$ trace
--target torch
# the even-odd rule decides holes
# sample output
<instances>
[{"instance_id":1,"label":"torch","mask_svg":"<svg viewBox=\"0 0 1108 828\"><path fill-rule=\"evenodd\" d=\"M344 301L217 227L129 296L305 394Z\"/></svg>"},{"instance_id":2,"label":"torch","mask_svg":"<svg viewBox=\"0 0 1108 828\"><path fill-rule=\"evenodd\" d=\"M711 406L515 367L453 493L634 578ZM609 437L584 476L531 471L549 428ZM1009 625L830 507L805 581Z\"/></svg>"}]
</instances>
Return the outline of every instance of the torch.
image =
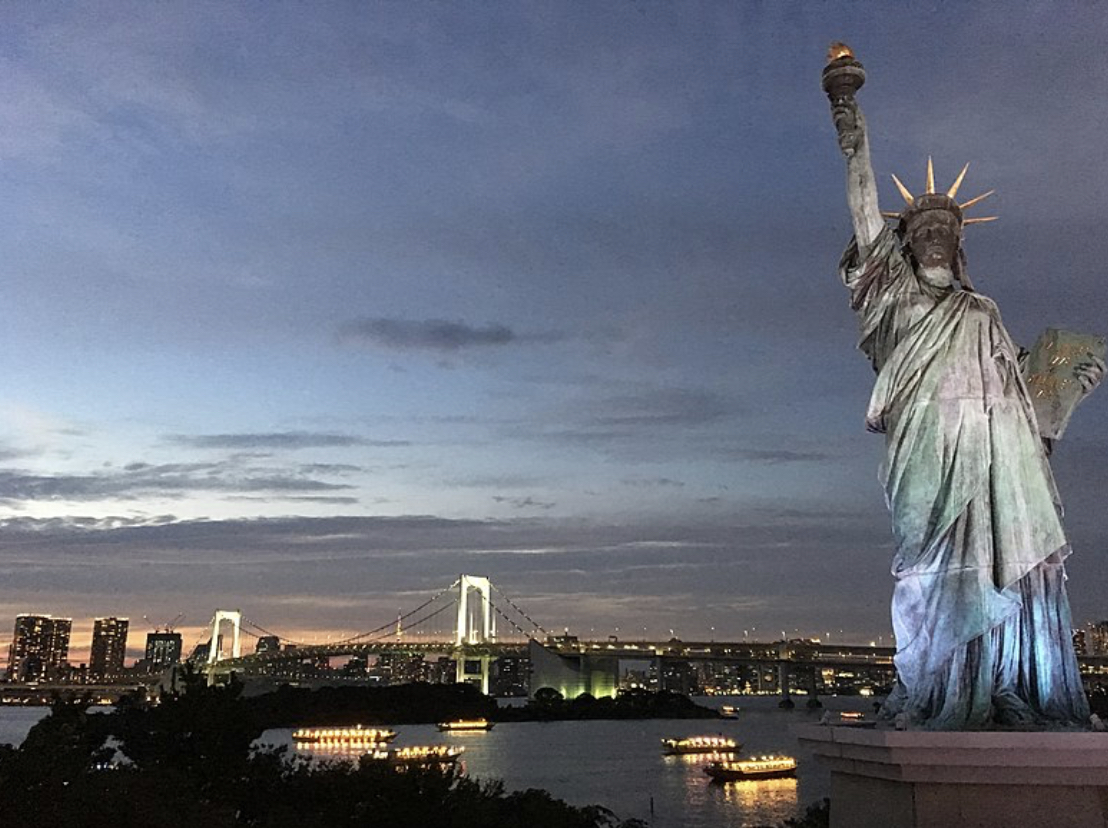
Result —
<instances>
[{"instance_id":1,"label":"torch","mask_svg":"<svg viewBox=\"0 0 1108 828\"><path fill-rule=\"evenodd\" d=\"M822 85L833 106L837 104L846 103L852 100L865 81L866 76L863 66L855 57L850 47L841 42L836 41L831 44L828 53L828 62L822 73Z\"/></svg>"}]
</instances>

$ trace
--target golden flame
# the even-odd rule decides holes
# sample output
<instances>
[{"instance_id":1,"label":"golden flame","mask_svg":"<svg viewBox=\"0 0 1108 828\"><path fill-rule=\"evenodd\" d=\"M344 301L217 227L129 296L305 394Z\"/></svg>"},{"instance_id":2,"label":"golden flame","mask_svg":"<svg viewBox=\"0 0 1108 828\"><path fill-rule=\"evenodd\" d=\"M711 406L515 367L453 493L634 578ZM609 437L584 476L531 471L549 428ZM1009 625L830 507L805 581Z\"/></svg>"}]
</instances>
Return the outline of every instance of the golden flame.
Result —
<instances>
[{"instance_id":1,"label":"golden flame","mask_svg":"<svg viewBox=\"0 0 1108 828\"><path fill-rule=\"evenodd\" d=\"M844 57L855 58L854 54L851 48L847 45L839 41L833 41L830 46L828 52L828 63Z\"/></svg>"}]
</instances>

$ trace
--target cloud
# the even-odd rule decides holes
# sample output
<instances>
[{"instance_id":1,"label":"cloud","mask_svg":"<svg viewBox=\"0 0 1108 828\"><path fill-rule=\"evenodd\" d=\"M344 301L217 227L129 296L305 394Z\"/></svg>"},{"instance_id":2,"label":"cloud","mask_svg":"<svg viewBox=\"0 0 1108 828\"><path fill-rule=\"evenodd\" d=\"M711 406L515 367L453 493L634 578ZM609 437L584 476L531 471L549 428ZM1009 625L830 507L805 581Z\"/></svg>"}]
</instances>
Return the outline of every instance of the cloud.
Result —
<instances>
[{"instance_id":1,"label":"cloud","mask_svg":"<svg viewBox=\"0 0 1108 828\"><path fill-rule=\"evenodd\" d=\"M230 496L226 500L254 502L270 502L276 499L286 502L298 502L337 505L354 505L361 502L358 497L335 496L301 496L295 495L281 496L268 495L264 497L240 496Z\"/></svg>"},{"instance_id":2,"label":"cloud","mask_svg":"<svg viewBox=\"0 0 1108 828\"><path fill-rule=\"evenodd\" d=\"M548 510L555 507L557 503L537 501L532 496L522 497L494 496L493 501L509 505L517 509L523 509L534 508Z\"/></svg>"},{"instance_id":3,"label":"cloud","mask_svg":"<svg viewBox=\"0 0 1108 828\"><path fill-rule=\"evenodd\" d=\"M134 499L152 495L181 496L196 492L257 493L303 493L326 492L354 489L352 485L328 482L317 478L272 468L243 467L232 460L218 463L166 464L131 463L119 469L86 474L51 475L37 474L16 470L0 470L0 502L61 501L93 501L111 498Z\"/></svg>"},{"instance_id":4,"label":"cloud","mask_svg":"<svg viewBox=\"0 0 1108 828\"><path fill-rule=\"evenodd\" d=\"M684 482L668 478L660 477L661 478L638 479L625 479L621 481L622 485L634 488L670 488L668 487L682 488L686 485Z\"/></svg>"},{"instance_id":5,"label":"cloud","mask_svg":"<svg viewBox=\"0 0 1108 828\"><path fill-rule=\"evenodd\" d=\"M379 318L362 318L345 323L340 330L340 336L344 341L360 342L400 351L454 352L477 347L496 347L508 345L520 339L512 330L504 325L492 324L482 328L470 326L464 323L439 319L423 320L410 320Z\"/></svg>"},{"instance_id":6,"label":"cloud","mask_svg":"<svg viewBox=\"0 0 1108 828\"><path fill-rule=\"evenodd\" d=\"M733 408L717 393L704 390L677 388L659 388L637 393L610 396L594 401L587 412L587 420L590 425L599 427L628 428L659 426L679 426L700 425L716 421L734 413Z\"/></svg>"},{"instance_id":7,"label":"cloud","mask_svg":"<svg viewBox=\"0 0 1108 828\"><path fill-rule=\"evenodd\" d=\"M557 401L536 410L530 420L502 421L495 424L500 439L528 441L586 450L630 462L658 462L676 459L685 461L692 457L719 458L722 450L734 442L734 419L745 411L731 394L703 388L671 386L652 383L622 383L628 389L621 393L618 382L599 383L587 378L576 383L576 394L559 388ZM624 485L646 487L650 479L623 478ZM681 481L665 476L674 485Z\"/></svg>"},{"instance_id":8,"label":"cloud","mask_svg":"<svg viewBox=\"0 0 1108 828\"><path fill-rule=\"evenodd\" d=\"M735 448L724 452L729 457L735 459L770 464L794 463L799 462L815 462L828 459L829 455L823 452L809 451L799 451L784 449L777 450L771 449L757 449Z\"/></svg>"},{"instance_id":9,"label":"cloud","mask_svg":"<svg viewBox=\"0 0 1108 828\"><path fill-rule=\"evenodd\" d=\"M410 446L411 442L404 440L370 440L353 435L322 432L309 432L294 431L286 432L209 434L205 435L189 435L175 434L164 437L168 442L193 448L246 450L263 449L294 450L308 448L324 448L362 446L388 448Z\"/></svg>"},{"instance_id":10,"label":"cloud","mask_svg":"<svg viewBox=\"0 0 1108 828\"><path fill-rule=\"evenodd\" d=\"M450 478L443 481L443 485L454 488L467 488L486 489L527 488L540 485L543 481L537 476L532 476L513 474L489 474Z\"/></svg>"},{"instance_id":11,"label":"cloud","mask_svg":"<svg viewBox=\"0 0 1108 828\"><path fill-rule=\"evenodd\" d=\"M4 444L0 444L0 462L6 462L31 456L37 453L25 450L17 449Z\"/></svg>"}]
</instances>

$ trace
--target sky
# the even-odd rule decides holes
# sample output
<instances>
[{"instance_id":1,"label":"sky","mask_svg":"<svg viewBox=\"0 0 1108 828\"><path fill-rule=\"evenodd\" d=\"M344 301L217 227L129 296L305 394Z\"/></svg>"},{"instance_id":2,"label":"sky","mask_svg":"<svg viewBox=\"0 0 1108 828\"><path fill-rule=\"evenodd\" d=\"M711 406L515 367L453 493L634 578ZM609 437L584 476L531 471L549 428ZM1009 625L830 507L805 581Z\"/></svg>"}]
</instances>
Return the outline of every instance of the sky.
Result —
<instances>
[{"instance_id":1,"label":"sky","mask_svg":"<svg viewBox=\"0 0 1108 828\"><path fill-rule=\"evenodd\" d=\"M840 155L818 78L831 40L850 42L869 73L862 94L884 209L900 209L889 172L918 188L931 154L940 186L970 161L963 195L998 190L988 204L1001 220L967 230L966 252L976 289L997 300L1013 338L1029 346L1046 326L1107 334L1108 107L1108 17L1094 4L616 2L3 3L0 65L0 654L18 612L74 617L73 660L84 660L93 616L130 616L132 655L147 631L181 614L186 646L199 639L215 608L237 608L264 627L303 641L369 630L415 606L462 574L485 575L545 627L596 637L779 638L781 632L866 642L888 634L892 538L877 474L884 439L863 430L872 378L836 268L851 231ZM1101 390L1080 408L1053 458L1073 547L1069 584L1076 622L1108 618L1108 399Z\"/></svg>"}]
</instances>

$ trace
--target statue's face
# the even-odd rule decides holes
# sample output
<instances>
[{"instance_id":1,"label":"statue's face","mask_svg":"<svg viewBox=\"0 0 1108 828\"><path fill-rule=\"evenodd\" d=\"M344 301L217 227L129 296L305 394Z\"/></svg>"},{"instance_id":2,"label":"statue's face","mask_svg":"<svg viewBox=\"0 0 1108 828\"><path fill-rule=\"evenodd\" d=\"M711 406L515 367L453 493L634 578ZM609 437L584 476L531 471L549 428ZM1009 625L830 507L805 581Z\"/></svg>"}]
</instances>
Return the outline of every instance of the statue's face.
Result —
<instances>
[{"instance_id":1,"label":"statue's face","mask_svg":"<svg viewBox=\"0 0 1108 828\"><path fill-rule=\"evenodd\" d=\"M946 210L926 210L909 227L907 241L912 254L920 265L927 268L952 267L957 252L960 233L957 218Z\"/></svg>"}]
</instances>

